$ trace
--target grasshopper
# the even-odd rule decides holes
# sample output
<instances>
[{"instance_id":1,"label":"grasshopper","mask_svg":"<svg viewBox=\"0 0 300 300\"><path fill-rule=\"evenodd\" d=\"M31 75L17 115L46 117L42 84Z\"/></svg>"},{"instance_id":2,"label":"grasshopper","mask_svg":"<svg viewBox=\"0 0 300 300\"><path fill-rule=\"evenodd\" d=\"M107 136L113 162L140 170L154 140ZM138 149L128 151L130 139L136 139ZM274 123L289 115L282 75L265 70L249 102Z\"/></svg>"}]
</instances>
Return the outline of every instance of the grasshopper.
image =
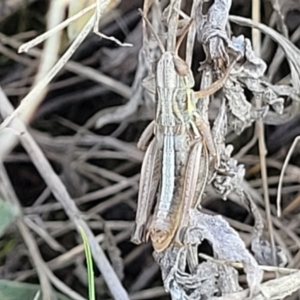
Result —
<instances>
[{"instance_id":1,"label":"grasshopper","mask_svg":"<svg viewBox=\"0 0 300 300\"><path fill-rule=\"evenodd\" d=\"M206 184L206 179L208 175L208 156L207 149L214 157L216 153L209 128L204 127L195 108L198 98L206 97L214 93L222 87L227 78L226 75L211 85L208 89L197 92L193 92L194 81L192 73L186 63L177 55L179 47L192 22L190 22L177 44L174 53L166 50L153 30L159 44L162 54L157 64L155 76L156 118L146 129L137 145L143 149L153 134L154 136L147 149L142 166L135 230L132 236L132 242L139 243L146 241L150 236L154 249L158 252L163 251L174 239L176 243L181 244L183 240L183 233L188 224L190 207L196 207ZM149 218L154 207L156 195L157 199L152 218ZM152 28L150 22L145 18L150 28ZM204 165L201 162L204 155ZM201 181L201 187L196 187Z\"/></svg>"}]
</instances>

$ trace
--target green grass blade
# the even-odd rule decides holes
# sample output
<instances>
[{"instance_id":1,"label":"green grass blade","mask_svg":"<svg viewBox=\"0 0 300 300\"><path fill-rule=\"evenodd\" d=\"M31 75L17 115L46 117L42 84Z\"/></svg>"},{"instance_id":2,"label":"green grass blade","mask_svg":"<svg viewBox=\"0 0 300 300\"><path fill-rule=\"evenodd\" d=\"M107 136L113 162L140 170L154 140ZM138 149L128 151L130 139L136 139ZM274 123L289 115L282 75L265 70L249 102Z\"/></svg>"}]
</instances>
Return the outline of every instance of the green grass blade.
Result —
<instances>
[{"instance_id":1,"label":"green grass blade","mask_svg":"<svg viewBox=\"0 0 300 300\"><path fill-rule=\"evenodd\" d=\"M89 300L95 300L95 290L94 277L93 264L92 257L89 244L86 236L82 228L80 228L81 234L81 236L83 240L85 250L85 254L87 263L88 279L89 298Z\"/></svg>"}]
</instances>

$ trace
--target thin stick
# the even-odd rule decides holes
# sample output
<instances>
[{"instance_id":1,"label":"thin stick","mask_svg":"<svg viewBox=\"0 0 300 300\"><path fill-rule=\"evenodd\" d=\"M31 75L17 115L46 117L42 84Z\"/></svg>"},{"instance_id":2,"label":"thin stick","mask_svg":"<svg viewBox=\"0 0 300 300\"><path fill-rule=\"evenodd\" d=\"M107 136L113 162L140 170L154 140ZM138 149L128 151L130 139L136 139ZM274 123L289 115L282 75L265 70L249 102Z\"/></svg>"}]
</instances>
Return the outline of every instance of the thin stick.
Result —
<instances>
[{"instance_id":1,"label":"thin stick","mask_svg":"<svg viewBox=\"0 0 300 300\"><path fill-rule=\"evenodd\" d=\"M275 242L274 238L272 221L271 216L270 201L268 187L268 178L266 160L267 151L265 143L264 126L262 121L258 120L256 123L256 130L258 137L259 154L260 158L261 169L261 173L263 184L264 197L266 214L268 227L270 238L272 254L273 263L276 267L277 263L277 260L275 248ZM258 57L260 56L261 46L261 38L260 31L254 28L252 30L252 42L254 51ZM252 0L252 17L255 22L260 22L260 18L261 18L260 14L261 0ZM261 98L256 98L256 105L258 109L262 107Z\"/></svg>"}]
</instances>

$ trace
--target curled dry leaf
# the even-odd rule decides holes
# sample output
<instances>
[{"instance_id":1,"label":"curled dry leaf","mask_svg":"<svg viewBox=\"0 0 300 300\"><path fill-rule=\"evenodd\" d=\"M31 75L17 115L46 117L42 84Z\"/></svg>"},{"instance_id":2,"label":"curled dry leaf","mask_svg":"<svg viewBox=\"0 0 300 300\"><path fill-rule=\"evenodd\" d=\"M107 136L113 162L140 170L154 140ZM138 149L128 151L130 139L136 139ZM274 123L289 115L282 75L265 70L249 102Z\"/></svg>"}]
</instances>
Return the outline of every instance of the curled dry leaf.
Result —
<instances>
[{"instance_id":1,"label":"curled dry leaf","mask_svg":"<svg viewBox=\"0 0 300 300\"><path fill-rule=\"evenodd\" d=\"M228 144L221 154L221 168L225 170L225 174L217 174L213 180L212 184L216 191L226 200L231 193L234 193L238 196L233 200L235 201L250 212L254 219L254 229L251 247L255 257L259 264L268 265L273 265L271 246L268 241L263 238L263 221L259 211L255 203L249 194L243 190L243 182L245 171L244 165L240 164L234 159L230 157L233 150L233 146ZM286 264L287 260L286 256L283 251L279 246L276 246L275 252L276 250L277 266L283 266Z\"/></svg>"},{"instance_id":2,"label":"curled dry leaf","mask_svg":"<svg viewBox=\"0 0 300 300\"><path fill-rule=\"evenodd\" d=\"M227 221L226 221L220 216L213 216L202 213L196 210L192 210L190 214L190 228L188 235L193 236L193 232L195 229L197 233L201 232L201 238L209 241L213 248L214 256L219 259L234 262L242 262L244 266L244 269L247 275L247 280L251 295L259 294L259 288L263 273L259 267L257 262L246 248L244 243L239 236L236 231L231 228ZM192 237L192 241L196 238Z\"/></svg>"},{"instance_id":3,"label":"curled dry leaf","mask_svg":"<svg viewBox=\"0 0 300 300\"><path fill-rule=\"evenodd\" d=\"M211 261L201 263L196 265L195 269L189 268L187 270L187 266L190 266L189 262L198 257L191 257L191 253L187 247L170 247L163 252L155 252L154 257L160 266L166 291L170 292L172 299L181 300L185 299L187 300L210 299L214 296L240 291L241 289L238 283L238 274L236 270L229 266L224 266Z\"/></svg>"},{"instance_id":4,"label":"curled dry leaf","mask_svg":"<svg viewBox=\"0 0 300 300\"><path fill-rule=\"evenodd\" d=\"M281 46L286 56L288 63L290 67L291 75L291 80L293 91L291 94L293 102L289 106L285 108L283 114L280 116L271 113L266 117L268 124L278 125L288 121L289 120L299 113L300 107L299 101L294 101L296 93L296 98L299 98L300 90L300 51L298 48L282 35L271 28L263 24L255 22L253 20L241 17L235 16L230 16L229 20L233 22L243 26L247 26L259 29L262 32L267 35Z\"/></svg>"}]
</instances>

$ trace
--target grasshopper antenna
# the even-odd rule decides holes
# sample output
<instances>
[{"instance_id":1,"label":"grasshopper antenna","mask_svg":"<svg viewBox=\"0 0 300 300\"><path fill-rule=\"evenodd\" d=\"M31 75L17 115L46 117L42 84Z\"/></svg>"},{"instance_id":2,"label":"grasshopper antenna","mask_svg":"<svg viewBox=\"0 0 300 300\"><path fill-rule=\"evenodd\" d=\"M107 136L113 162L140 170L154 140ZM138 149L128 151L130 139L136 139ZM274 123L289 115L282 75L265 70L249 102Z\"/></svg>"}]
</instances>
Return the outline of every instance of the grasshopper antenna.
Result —
<instances>
[{"instance_id":1,"label":"grasshopper antenna","mask_svg":"<svg viewBox=\"0 0 300 300\"><path fill-rule=\"evenodd\" d=\"M158 43L158 45L162 52L163 53L165 52L165 48L157 34L154 29L152 25L141 9L139 9L139 11L143 19L144 19L148 26L151 31L156 39Z\"/></svg>"},{"instance_id":2,"label":"grasshopper antenna","mask_svg":"<svg viewBox=\"0 0 300 300\"><path fill-rule=\"evenodd\" d=\"M178 56L178 52L181 45L184 39L190 28L194 22L194 21L192 18L190 21L184 29L183 33L182 34L179 38L176 45L175 51L175 55Z\"/></svg>"},{"instance_id":3,"label":"grasshopper antenna","mask_svg":"<svg viewBox=\"0 0 300 300\"><path fill-rule=\"evenodd\" d=\"M176 44L176 46L174 56L174 63L176 71L180 76L187 76L190 71L190 69L187 63L182 59L178 56L178 52L181 45L186 35L194 21L192 18L186 27L185 27L183 32Z\"/></svg>"}]
</instances>

